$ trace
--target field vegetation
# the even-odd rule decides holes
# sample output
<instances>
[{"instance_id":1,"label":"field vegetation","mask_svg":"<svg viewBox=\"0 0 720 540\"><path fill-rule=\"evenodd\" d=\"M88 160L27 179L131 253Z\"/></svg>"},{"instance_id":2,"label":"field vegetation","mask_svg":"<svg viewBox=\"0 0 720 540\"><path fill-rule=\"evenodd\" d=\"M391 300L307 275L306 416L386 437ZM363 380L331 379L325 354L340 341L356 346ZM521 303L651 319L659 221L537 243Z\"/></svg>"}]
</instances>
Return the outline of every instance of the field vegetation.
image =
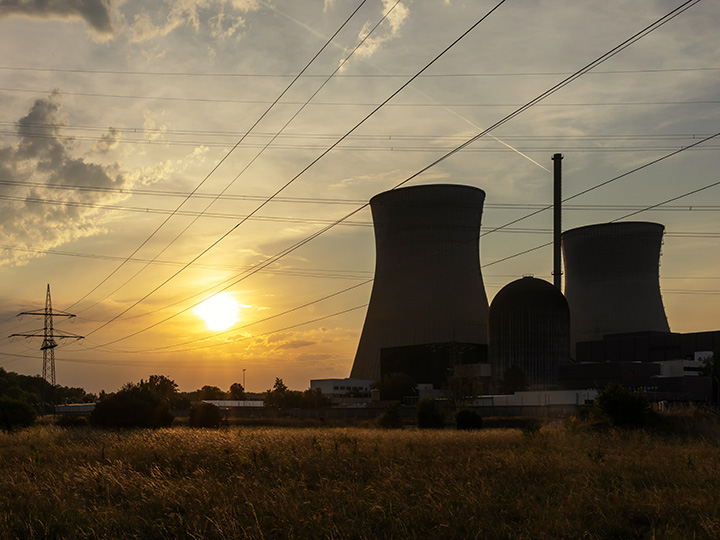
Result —
<instances>
[{"instance_id":1,"label":"field vegetation","mask_svg":"<svg viewBox=\"0 0 720 540\"><path fill-rule=\"evenodd\" d=\"M180 539L381 538L628 539L720 539L720 439L715 421L682 418L665 434L615 428L591 429L580 420L534 430L486 429L470 431L416 429L227 427L218 429L169 428L114 431L41 425L0 435L0 538L107 538Z\"/></svg>"}]
</instances>

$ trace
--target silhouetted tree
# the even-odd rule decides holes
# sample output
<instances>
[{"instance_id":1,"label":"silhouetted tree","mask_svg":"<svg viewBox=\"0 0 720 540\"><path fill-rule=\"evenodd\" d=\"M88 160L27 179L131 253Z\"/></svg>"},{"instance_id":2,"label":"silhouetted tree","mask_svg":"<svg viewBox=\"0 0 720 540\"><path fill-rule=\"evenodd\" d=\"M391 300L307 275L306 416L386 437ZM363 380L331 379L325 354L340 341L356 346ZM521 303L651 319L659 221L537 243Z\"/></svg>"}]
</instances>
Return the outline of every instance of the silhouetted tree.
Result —
<instances>
[{"instance_id":1,"label":"silhouetted tree","mask_svg":"<svg viewBox=\"0 0 720 540\"><path fill-rule=\"evenodd\" d=\"M483 384L479 377L466 375L462 373L450 375L442 386L443 392L450 403L453 409L464 406L471 402L482 393Z\"/></svg>"},{"instance_id":2,"label":"silhouetted tree","mask_svg":"<svg viewBox=\"0 0 720 540\"><path fill-rule=\"evenodd\" d=\"M402 428L401 413L400 403L394 403L387 406L377 419L377 425L382 428L389 429Z\"/></svg>"},{"instance_id":3,"label":"silhouetted tree","mask_svg":"<svg viewBox=\"0 0 720 540\"><path fill-rule=\"evenodd\" d=\"M306 389L302 394L302 408L323 408L328 406L328 398L323 394L319 388L314 389L316 390Z\"/></svg>"},{"instance_id":4,"label":"silhouetted tree","mask_svg":"<svg viewBox=\"0 0 720 540\"><path fill-rule=\"evenodd\" d=\"M234 383L229 387L228 398L231 400L245 400L246 396L244 387L239 383Z\"/></svg>"},{"instance_id":5,"label":"silhouetted tree","mask_svg":"<svg viewBox=\"0 0 720 540\"><path fill-rule=\"evenodd\" d=\"M456 428L459 430L476 430L482 428L482 418L480 414L475 411L466 409L461 409L455 414L456 424Z\"/></svg>"},{"instance_id":6,"label":"silhouetted tree","mask_svg":"<svg viewBox=\"0 0 720 540\"><path fill-rule=\"evenodd\" d=\"M100 427L119 428L147 427L152 428L170 426L174 418L170 411L169 404L149 388L146 383L139 384L127 383L122 389L115 393L107 395L99 401L91 414L90 420L92 424Z\"/></svg>"},{"instance_id":7,"label":"silhouetted tree","mask_svg":"<svg viewBox=\"0 0 720 540\"><path fill-rule=\"evenodd\" d=\"M416 411L417 427L424 429L439 429L444 427L445 421L445 416L443 411L437 401L431 398L423 398L418 403Z\"/></svg>"},{"instance_id":8,"label":"silhouetted tree","mask_svg":"<svg viewBox=\"0 0 720 540\"><path fill-rule=\"evenodd\" d=\"M173 407L178 394L178 386L174 381L163 375L151 375L146 382L140 381L140 385L145 387L153 393L157 395L160 399L169 405Z\"/></svg>"},{"instance_id":9,"label":"silhouetted tree","mask_svg":"<svg viewBox=\"0 0 720 540\"><path fill-rule=\"evenodd\" d=\"M0 429L7 431L11 431L16 428L21 427L29 427L34 423L36 416L35 409L28 403L22 400L12 398L4 394L0 399Z\"/></svg>"},{"instance_id":10,"label":"silhouetted tree","mask_svg":"<svg viewBox=\"0 0 720 540\"><path fill-rule=\"evenodd\" d=\"M215 386L205 385L199 391L198 396L198 400L221 400L225 398L225 393L219 388Z\"/></svg>"},{"instance_id":11,"label":"silhouetted tree","mask_svg":"<svg viewBox=\"0 0 720 540\"><path fill-rule=\"evenodd\" d=\"M190 425L194 427L213 428L219 427L222 421L222 413L219 407L213 404L202 402L193 404L190 410L189 417Z\"/></svg>"},{"instance_id":12,"label":"silhouetted tree","mask_svg":"<svg viewBox=\"0 0 720 540\"><path fill-rule=\"evenodd\" d=\"M302 406L303 399L302 392L290 390L285 384L281 378L276 378L273 388L267 390L264 399L264 406L275 408L298 408Z\"/></svg>"},{"instance_id":13,"label":"silhouetted tree","mask_svg":"<svg viewBox=\"0 0 720 540\"><path fill-rule=\"evenodd\" d=\"M599 391L593 405L593 414L598 418L606 421L615 426L639 427L645 424L650 416L650 404L648 399L645 395L634 392L616 383L610 383Z\"/></svg>"}]
</instances>

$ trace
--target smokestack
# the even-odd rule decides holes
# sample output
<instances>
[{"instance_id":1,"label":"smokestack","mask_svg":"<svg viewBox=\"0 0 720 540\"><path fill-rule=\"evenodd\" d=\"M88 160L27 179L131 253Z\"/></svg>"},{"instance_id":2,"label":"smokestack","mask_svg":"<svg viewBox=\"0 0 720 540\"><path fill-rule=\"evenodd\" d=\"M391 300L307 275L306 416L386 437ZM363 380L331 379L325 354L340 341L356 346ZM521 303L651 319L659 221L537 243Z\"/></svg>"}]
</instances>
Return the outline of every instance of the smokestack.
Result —
<instances>
[{"instance_id":1,"label":"smokestack","mask_svg":"<svg viewBox=\"0 0 720 540\"><path fill-rule=\"evenodd\" d=\"M435 344L479 344L486 353L488 305L480 268L479 249L479 236L485 192L475 187L458 185L423 185L396 189L376 195L370 202L373 218L376 248L375 279L366 317L351 373L352 378L378 380L381 376L381 351L388 348Z\"/></svg>"},{"instance_id":2,"label":"smokestack","mask_svg":"<svg viewBox=\"0 0 720 540\"><path fill-rule=\"evenodd\" d=\"M553 215L553 248L554 262L553 267L554 285L560 290L562 290L562 256L561 239L562 227L561 222L562 200L562 171L561 162L563 158L562 154L556 153L552 158L554 165L554 180L553 184L554 188Z\"/></svg>"},{"instance_id":3,"label":"smokestack","mask_svg":"<svg viewBox=\"0 0 720 540\"><path fill-rule=\"evenodd\" d=\"M565 231L562 238L565 266L565 294L570 308L571 320L571 339L573 351L577 342L601 340L604 335L648 331L669 332L669 327L662 301L659 283L659 264L664 226L658 223L642 222L619 222L592 225Z\"/></svg>"}]
</instances>

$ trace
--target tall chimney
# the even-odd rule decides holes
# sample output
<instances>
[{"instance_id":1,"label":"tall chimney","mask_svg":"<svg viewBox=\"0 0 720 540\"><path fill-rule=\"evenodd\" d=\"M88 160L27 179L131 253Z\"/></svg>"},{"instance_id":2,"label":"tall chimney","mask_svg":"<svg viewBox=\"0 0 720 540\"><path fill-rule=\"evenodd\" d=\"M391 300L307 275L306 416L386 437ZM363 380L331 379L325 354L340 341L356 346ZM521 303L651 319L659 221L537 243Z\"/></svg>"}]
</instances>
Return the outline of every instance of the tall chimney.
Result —
<instances>
[{"instance_id":1,"label":"tall chimney","mask_svg":"<svg viewBox=\"0 0 720 540\"><path fill-rule=\"evenodd\" d=\"M553 267L554 285L560 290L562 290L562 264L561 231L562 227L561 222L562 198L562 171L561 162L563 158L562 154L555 153L552 158L554 165L554 183L553 218L553 252L554 258Z\"/></svg>"}]
</instances>

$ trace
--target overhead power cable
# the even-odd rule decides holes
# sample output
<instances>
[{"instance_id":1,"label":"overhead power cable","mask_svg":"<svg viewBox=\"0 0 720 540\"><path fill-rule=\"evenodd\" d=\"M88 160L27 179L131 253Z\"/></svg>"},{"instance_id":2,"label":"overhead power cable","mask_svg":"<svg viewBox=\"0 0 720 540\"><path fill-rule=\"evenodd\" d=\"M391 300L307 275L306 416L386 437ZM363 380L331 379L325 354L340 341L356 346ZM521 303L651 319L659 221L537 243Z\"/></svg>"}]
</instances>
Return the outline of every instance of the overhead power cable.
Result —
<instances>
[{"instance_id":1,"label":"overhead power cable","mask_svg":"<svg viewBox=\"0 0 720 540\"><path fill-rule=\"evenodd\" d=\"M473 30L508 0L502 0L432 59L415 75L409 79L372 111L356 124L344 135L334 143L274 193L265 201L257 207L253 213L258 211L273 199L331 151L347 137L370 118L388 102L414 81L418 76L429 68ZM241 225L245 221L241 221L229 230L194 258L184 267L168 278L150 292L119 314L104 324L87 334L90 335L100 330L146 299L168 283L192 264L222 241ZM329 227L336 225L332 223Z\"/></svg>"},{"instance_id":2,"label":"overhead power cable","mask_svg":"<svg viewBox=\"0 0 720 540\"><path fill-rule=\"evenodd\" d=\"M396 185L393 189L400 187L461 150L490 131L506 123L537 103L563 88L593 68L601 64L698 3L702 0L689 0L671 11L621 43L538 96L519 109L508 115L491 126L431 163ZM354 215L365 207L366 203L335 222L276 254L257 265L253 271L245 273L236 279L232 278L205 291L220 287L224 290L229 288L315 239L343 221ZM103 347L128 339L153 328L191 309L201 302L198 302L164 319L144 328L98 346Z\"/></svg>"},{"instance_id":3,"label":"overhead power cable","mask_svg":"<svg viewBox=\"0 0 720 540\"><path fill-rule=\"evenodd\" d=\"M283 126L265 145L234 177L218 195L208 203L198 216L194 219L155 255L154 260L160 256L194 225L197 221L248 169L295 119L314 98L318 95L331 79L336 72L337 74L355 53L370 37L392 12L401 0L397 0L387 11L386 10L378 21L363 37L337 67L335 71L325 80L305 102L303 106L295 112ZM271 200L289 185L291 181L277 191L270 198L265 200L232 228L236 229L251 218ZM133 280L150 265L151 261L102 299L94 303L92 307L121 289ZM117 315L121 316L124 312Z\"/></svg>"},{"instance_id":4,"label":"overhead power cable","mask_svg":"<svg viewBox=\"0 0 720 540\"><path fill-rule=\"evenodd\" d=\"M242 143L246 137L264 118L301 77L310 66L330 44L334 38L343 29L366 2L368 0L362 0L355 9L336 31L302 69L296 76L277 97L271 105L267 108L247 131L214 167L210 171L186 198L178 206L176 211L180 210L183 205L191 198L210 177L229 157ZM128 256L128 260L132 257L157 234L162 227L175 215L171 214ZM96 290L121 268L126 263L122 263L91 290L69 307L73 307L86 298Z\"/></svg>"}]
</instances>

